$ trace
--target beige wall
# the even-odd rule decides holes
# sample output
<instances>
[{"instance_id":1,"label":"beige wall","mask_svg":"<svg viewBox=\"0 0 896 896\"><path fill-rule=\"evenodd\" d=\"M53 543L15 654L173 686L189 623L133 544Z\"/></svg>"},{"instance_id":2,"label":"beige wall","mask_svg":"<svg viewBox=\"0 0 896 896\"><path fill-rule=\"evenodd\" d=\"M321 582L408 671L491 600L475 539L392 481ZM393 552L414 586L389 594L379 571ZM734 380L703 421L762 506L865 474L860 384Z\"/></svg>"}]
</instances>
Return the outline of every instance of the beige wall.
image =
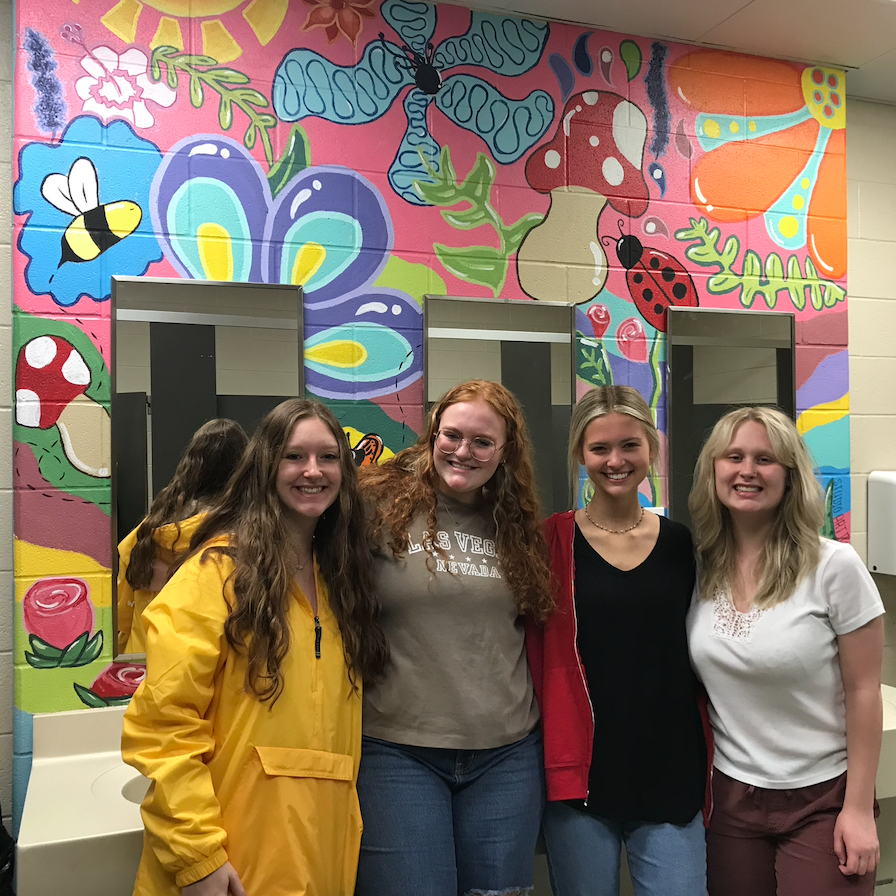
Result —
<instances>
[{"instance_id":1,"label":"beige wall","mask_svg":"<svg viewBox=\"0 0 896 896\"><path fill-rule=\"evenodd\" d=\"M12 453L11 406L12 400L11 319L12 295L11 252L12 228L12 85L12 0L0 0L0 97L0 800L8 829L12 805L12 716L13 694L12 629L13 582L12 567Z\"/></svg>"},{"instance_id":2,"label":"beige wall","mask_svg":"<svg viewBox=\"0 0 896 896\"><path fill-rule=\"evenodd\" d=\"M875 470L896 470L896 151L896 107L851 100L848 107L847 168L848 190L848 262L852 496L851 501L852 542L864 560L867 541L866 494L868 473Z\"/></svg>"}]
</instances>

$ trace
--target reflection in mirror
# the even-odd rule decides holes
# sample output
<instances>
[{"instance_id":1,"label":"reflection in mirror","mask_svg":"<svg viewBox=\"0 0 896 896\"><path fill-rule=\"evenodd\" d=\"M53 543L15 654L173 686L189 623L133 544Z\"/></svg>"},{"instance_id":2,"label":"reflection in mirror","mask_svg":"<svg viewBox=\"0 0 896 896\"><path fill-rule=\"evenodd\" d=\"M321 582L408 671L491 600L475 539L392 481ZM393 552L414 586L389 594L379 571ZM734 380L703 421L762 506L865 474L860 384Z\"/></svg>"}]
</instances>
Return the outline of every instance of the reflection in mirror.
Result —
<instances>
[{"instance_id":1,"label":"reflection in mirror","mask_svg":"<svg viewBox=\"0 0 896 896\"><path fill-rule=\"evenodd\" d=\"M424 386L427 411L450 387L471 379L484 379L501 383L517 397L523 409L535 451L536 475L544 509L548 513L566 509L569 505L565 458L570 417L575 398L574 358L575 308L566 304L519 300L495 300L426 295L424 301Z\"/></svg>"},{"instance_id":2,"label":"reflection in mirror","mask_svg":"<svg viewBox=\"0 0 896 896\"><path fill-rule=\"evenodd\" d=\"M112 500L113 578L118 578L118 544L141 522L156 495L171 480L181 456L196 431L207 421L221 417L237 421L250 436L263 416L284 399L304 395L302 287L287 285L112 277L112 401ZM119 631L117 601L113 601L115 632Z\"/></svg>"},{"instance_id":3,"label":"reflection in mirror","mask_svg":"<svg viewBox=\"0 0 896 896\"><path fill-rule=\"evenodd\" d=\"M670 307L668 314L668 417L670 517L690 526L687 502L698 454L709 433L719 418L734 407L747 405L776 406L795 420L796 406L795 379L795 319L793 314L755 311L722 311L694 308Z\"/></svg>"}]
</instances>

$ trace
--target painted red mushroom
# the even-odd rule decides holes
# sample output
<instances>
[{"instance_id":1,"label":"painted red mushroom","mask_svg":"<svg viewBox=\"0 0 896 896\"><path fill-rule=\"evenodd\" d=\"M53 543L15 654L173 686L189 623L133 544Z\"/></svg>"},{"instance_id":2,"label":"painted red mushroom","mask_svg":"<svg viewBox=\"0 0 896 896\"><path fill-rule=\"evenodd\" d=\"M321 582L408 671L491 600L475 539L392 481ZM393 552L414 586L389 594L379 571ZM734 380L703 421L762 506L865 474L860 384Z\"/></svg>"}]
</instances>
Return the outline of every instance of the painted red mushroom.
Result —
<instances>
[{"instance_id":1,"label":"painted red mushroom","mask_svg":"<svg viewBox=\"0 0 896 896\"><path fill-rule=\"evenodd\" d=\"M623 97L613 92L589 90L571 96L552 141L537 148L526 162L526 178L535 191L550 193L551 203L543 222L528 232L518 252L517 267L520 286L532 298L581 304L590 301L602 290L607 276L607 257L598 235L599 219L607 203L624 216L639 217L648 207L648 187L641 170L648 123L641 109ZM558 273L558 266L565 270L565 295Z\"/></svg>"},{"instance_id":2,"label":"painted red mushroom","mask_svg":"<svg viewBox=\"0 0 896 896\"><path fill-rule=\"evenodd\" d=\"M24 345L19 354L16 367L16 422L22 426L45 430L57 425L65 455L75 468L93 477L106 478L110 477L110 432L109 417L104 408L84 394L91 381L90 370L80 353L62 337L45 335L34 338Z\"/></svg>"}]
</instances>

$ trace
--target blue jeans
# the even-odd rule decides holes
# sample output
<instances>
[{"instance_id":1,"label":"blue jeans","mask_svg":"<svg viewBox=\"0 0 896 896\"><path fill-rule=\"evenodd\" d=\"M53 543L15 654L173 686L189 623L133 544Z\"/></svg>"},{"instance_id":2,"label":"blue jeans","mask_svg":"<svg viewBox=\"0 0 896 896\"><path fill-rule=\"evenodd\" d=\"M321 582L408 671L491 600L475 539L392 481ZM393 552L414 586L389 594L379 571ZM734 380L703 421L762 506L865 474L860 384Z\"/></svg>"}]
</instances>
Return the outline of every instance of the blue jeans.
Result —
<instances>
[{"instance_id":1,"label":"blue jeans","mask_svg":"<svg viewBox=\"0 0 896 896\"><path fill-rule=\"evenodd\" d=\"M706 896L706 848L702 812L686 825L632 821L618 822L592 816L560 802L548 802L545 807L543 828L548 854L549 869L554 896L618 896L620 885L620 867L621 845L625 844L630 872L636 896Z\"/></svg>"},{"instance_id":2,"label":"blue jeans","mask_svg":"<svg viewBox=\"0 0 896 896\"><path fill-rule=\"evenodd\" d=\"M364 828L355 896L457 896L525 892L533 886L534 853L544 802L544 778L541 733L538 728L518 743L497 748L472 751L409 746L363 737L358 790Z\"/></svg>"}]
</instances>

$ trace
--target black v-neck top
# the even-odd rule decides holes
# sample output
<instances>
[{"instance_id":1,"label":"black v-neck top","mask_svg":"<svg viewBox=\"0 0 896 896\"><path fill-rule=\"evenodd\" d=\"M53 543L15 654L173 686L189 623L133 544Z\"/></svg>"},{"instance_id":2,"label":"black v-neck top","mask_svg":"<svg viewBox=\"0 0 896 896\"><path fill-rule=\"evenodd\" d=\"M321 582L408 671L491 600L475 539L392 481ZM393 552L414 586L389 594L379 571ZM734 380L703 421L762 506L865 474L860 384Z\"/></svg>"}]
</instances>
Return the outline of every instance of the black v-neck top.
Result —
<instances>
[{"instance_id":1,"label":"black v-neck top","mask_svg":"<svg viewBox=\"0 0 896 896\"><path fill-rule=\"evenodd\" d=\"M687 527L661 517L658 539L649 556L635 569L624 571L614 567L592 548L577 526L574 534L575 604L578 623L577 643L585 671L595 718L595 732L588 801L568 801L577 809L612 820L684 824L692 820L702 807L705 787L706 751L696 699L696 685L687 650L685 622L695 582L695 568L691 536Z\"/></svg>"}]
</instances>

